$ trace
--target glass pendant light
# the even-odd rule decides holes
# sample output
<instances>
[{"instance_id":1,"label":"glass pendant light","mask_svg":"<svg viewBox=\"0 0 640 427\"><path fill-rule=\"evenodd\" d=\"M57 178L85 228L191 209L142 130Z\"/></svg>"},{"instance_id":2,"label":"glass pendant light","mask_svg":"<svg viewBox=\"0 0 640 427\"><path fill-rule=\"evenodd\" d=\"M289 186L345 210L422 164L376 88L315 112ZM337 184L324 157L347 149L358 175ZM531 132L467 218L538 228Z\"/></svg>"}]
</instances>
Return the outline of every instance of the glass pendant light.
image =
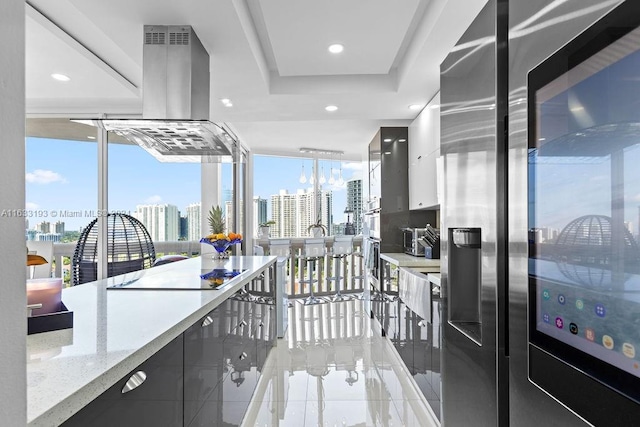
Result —
<instances>
[{"instance_id":1,"label":"glass pendant light","mask_svg":"<svg viewBox=\"0 0 640 427\"><path fill-rule=\"evenodd\" d=\"M304 164L303 162L301 173L299 178L299 182L303 184L307 182L307 179L305 175L304 168Z\"/></svg>"},{"instance_id":2,"label":"glass pendant light","mask_svg":"<svg viewBox=\"0 0 640 427\"><path fill-rule=\"evenodd\" d=\"M330 176L328 182L330 185L334 185L336 181L334 177L333 160L333 155L331 155L330 166Z\"/></svg>"},{"instance_id":3,"label":"glass pendant light","mask_svg":"<svg viewBox=\"0 0 640 427\"><path fill-rule=\"evenodd\" d=\"M337 185L341 187L345 184L345 182L342 175L342 162L340 157L340 166L338 180L337 178L336 185Z\"/></svg>"},{"instance_id":4,"label":"glass pendant light","mask_svg":"<svg viewBox=\"0 0 640 427\"><path fill-rule=\"evenodd\" d=\"M324 168L322 166L321 169L321 174L319 178L319 184L321 185L327 182L326 181L326 180L324 172Z\"/></svg>"},{"instance_id":5,"label":"glass pendant light","mask_svg":"<svg viewBox=\"0 0 640 427\"><path fill-rule=\"evenodd\" d=\"M309 180L309 183L312 185L314 185L315 181L315 176L314 167L312 166L311 172Z\"/></svg>"}]
</instances>

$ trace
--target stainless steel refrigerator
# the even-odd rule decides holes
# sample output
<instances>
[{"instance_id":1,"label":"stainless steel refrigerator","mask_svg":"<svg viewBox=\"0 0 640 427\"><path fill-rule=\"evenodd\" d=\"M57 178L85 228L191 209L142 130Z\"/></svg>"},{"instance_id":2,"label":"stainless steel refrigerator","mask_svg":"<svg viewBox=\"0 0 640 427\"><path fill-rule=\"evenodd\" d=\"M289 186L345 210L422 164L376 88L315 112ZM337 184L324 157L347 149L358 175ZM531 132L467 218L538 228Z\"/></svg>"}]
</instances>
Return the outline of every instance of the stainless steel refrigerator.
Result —
<instances>
[{"instance_id":1,"label":"stainless steel refrigerator","mask_svg":"<svg viewBox=\"0 0 640 427\"><path fill-rule=\"evenodd\" d=\"M640 425L640 252L637 244L640 227L640 73L640 30L640 2L589 0L490 0L441 66L441 152L444 159L444 197L441 214L443 309L442 376L443 426L527 426Z\"/></svg>"}]
</instances>

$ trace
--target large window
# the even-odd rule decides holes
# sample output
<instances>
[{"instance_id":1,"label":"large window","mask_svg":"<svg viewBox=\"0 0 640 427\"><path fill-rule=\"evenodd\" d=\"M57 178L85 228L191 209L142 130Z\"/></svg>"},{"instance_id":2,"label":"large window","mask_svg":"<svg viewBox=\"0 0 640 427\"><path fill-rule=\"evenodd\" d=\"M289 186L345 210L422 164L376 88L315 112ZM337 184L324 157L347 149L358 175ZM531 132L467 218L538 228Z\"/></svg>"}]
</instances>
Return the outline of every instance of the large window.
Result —
<instances>
[{"instance_id":1,"label":"large window","mask_svg":"<svg viewBox=\"0 0 640 427\"><path fill-rule=\"evenodd\" d=\"M108 192L108 204L110 212L120 212L132 215L144 224L160 254L164 253L162 242L175 242L181 240L197 240L203 235L200 226L200 216L207 213L200 207L201 189L201 168L199 163L161 163L143 149L136 145L117 143L109 143L108 158L109 169Z\"/></svg>"},{"instance_id":2,"label":"large window","mask_svg":"<svg viewBox=\"0 0 640 427\"><path fill-rule=\"evenodd\" d=\"M250 227L255 233L259 224L272 219L275 223L271 228L271 237L309 237L309 226L319 221L326 227L328 235L343 234L347 219L354 223L356 213L361 213L362 193L356 189L361 187L361 162L341 162L335 159L319 159L317 175L314 169L314 158L295 158L255 155L254 160L254 224ZM314 194L314 183L311 176L318 179L319 194Z\"/></svg>"},{"instance_id":3,"label":"large window","mask_svg":"<svg viewBox=\"0 0 640 427\"><path fill-rule=\"evenodd\" d=\"M29 250L37 252L49 262L48 267L55 267L55 272L50 273L63 278L68 283L70 275L70 256L73 251L72 247L64 257L58 258L58 266L53 259L53 246L62 243L72 244L76 242L82 228L87 226L96 215L97 205L97 146L95 142L62 140L42 138L26 138L26 203L24 209L20 212L21 207L12 208L12 212L4 212L9 215L19 214L25 217L25 236Z\"/></svg>"}]
</instances>

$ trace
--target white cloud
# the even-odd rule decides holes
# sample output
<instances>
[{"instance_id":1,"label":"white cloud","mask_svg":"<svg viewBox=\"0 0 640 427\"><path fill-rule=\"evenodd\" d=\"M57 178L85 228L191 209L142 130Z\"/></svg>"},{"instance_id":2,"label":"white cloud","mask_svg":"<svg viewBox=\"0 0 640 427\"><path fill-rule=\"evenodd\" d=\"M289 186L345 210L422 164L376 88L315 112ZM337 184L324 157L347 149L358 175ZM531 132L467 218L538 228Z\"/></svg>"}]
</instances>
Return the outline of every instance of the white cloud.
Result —
<instances>
[{"instance_id":1,"label":"white cloud","mask_svg":"<svg viewBox=\"0 0 640 427\"><path fill-rule=\"evenodd\" d=\"M35 203L31 202L26 202L25 207L26 209L31 210L35 210L39 208L39 205Z\"/></svg>"},{"instance_id":2,"label":"white cloud","mask_svg":"<svg viewBox=\"0 0 640 427\"><path fill-rule=\"evenodd\" d=\"M362 162L347 162L343 163L343 169L360 170L364 169L363 168L363 166Z\"/></svg>"},{"instance_id":3,"label":"white cloud","mask_svg":"<svg viewBox=\"0 0 640 427\"><path fill-rule=\"evenodd\" d=\"M56 182L67 183L67 180L63 176L56 172L49 170L36 169L32 172L27 172L25 178L26 182L30 183L41 184L48 184Z\"/></svg>"},{"instance_id":4,"label":"white cloud","mask_svg":"<svg viewBox=\"0 0 640 427\"><path fill-rule=\"evenodd\" d=\"M158 195L154 195L149 197L143 201L147 204L157 204L161 202L162 201L162 197Z\"/></svg>"}]
</instances>

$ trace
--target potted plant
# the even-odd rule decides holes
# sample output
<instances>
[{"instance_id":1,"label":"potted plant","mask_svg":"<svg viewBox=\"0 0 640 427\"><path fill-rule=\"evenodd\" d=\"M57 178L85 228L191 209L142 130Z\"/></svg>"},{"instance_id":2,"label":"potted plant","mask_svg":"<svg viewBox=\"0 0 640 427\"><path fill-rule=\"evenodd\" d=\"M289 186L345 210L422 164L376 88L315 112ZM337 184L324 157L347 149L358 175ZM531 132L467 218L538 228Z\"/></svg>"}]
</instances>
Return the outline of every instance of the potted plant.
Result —
<instances>
[{"instance_id":1,"label":"potted plant","mask_svg":"<svg viewBox=\"0 0 640 427\"><path fill-rule=\"evenodd\" d=\"M326 235L328 230L326 226L325 225L321 223L321 218L319 212L316 222L308 227L308 232L310 232L313 237L322 237Z\"/></svg>"},{"instance_id":2,"label":"potted plant","mask_svg":"<svg viewBox=\"0 0 640 427\"><path fill-rule=\"evenodd\" d=\"M263 223L259 224L259 236L257 237L264 238L269 238L270 231L270 227L271 225L275 225L275 221L271 220L270 220Z\"/></svg>"}]
</instances>

